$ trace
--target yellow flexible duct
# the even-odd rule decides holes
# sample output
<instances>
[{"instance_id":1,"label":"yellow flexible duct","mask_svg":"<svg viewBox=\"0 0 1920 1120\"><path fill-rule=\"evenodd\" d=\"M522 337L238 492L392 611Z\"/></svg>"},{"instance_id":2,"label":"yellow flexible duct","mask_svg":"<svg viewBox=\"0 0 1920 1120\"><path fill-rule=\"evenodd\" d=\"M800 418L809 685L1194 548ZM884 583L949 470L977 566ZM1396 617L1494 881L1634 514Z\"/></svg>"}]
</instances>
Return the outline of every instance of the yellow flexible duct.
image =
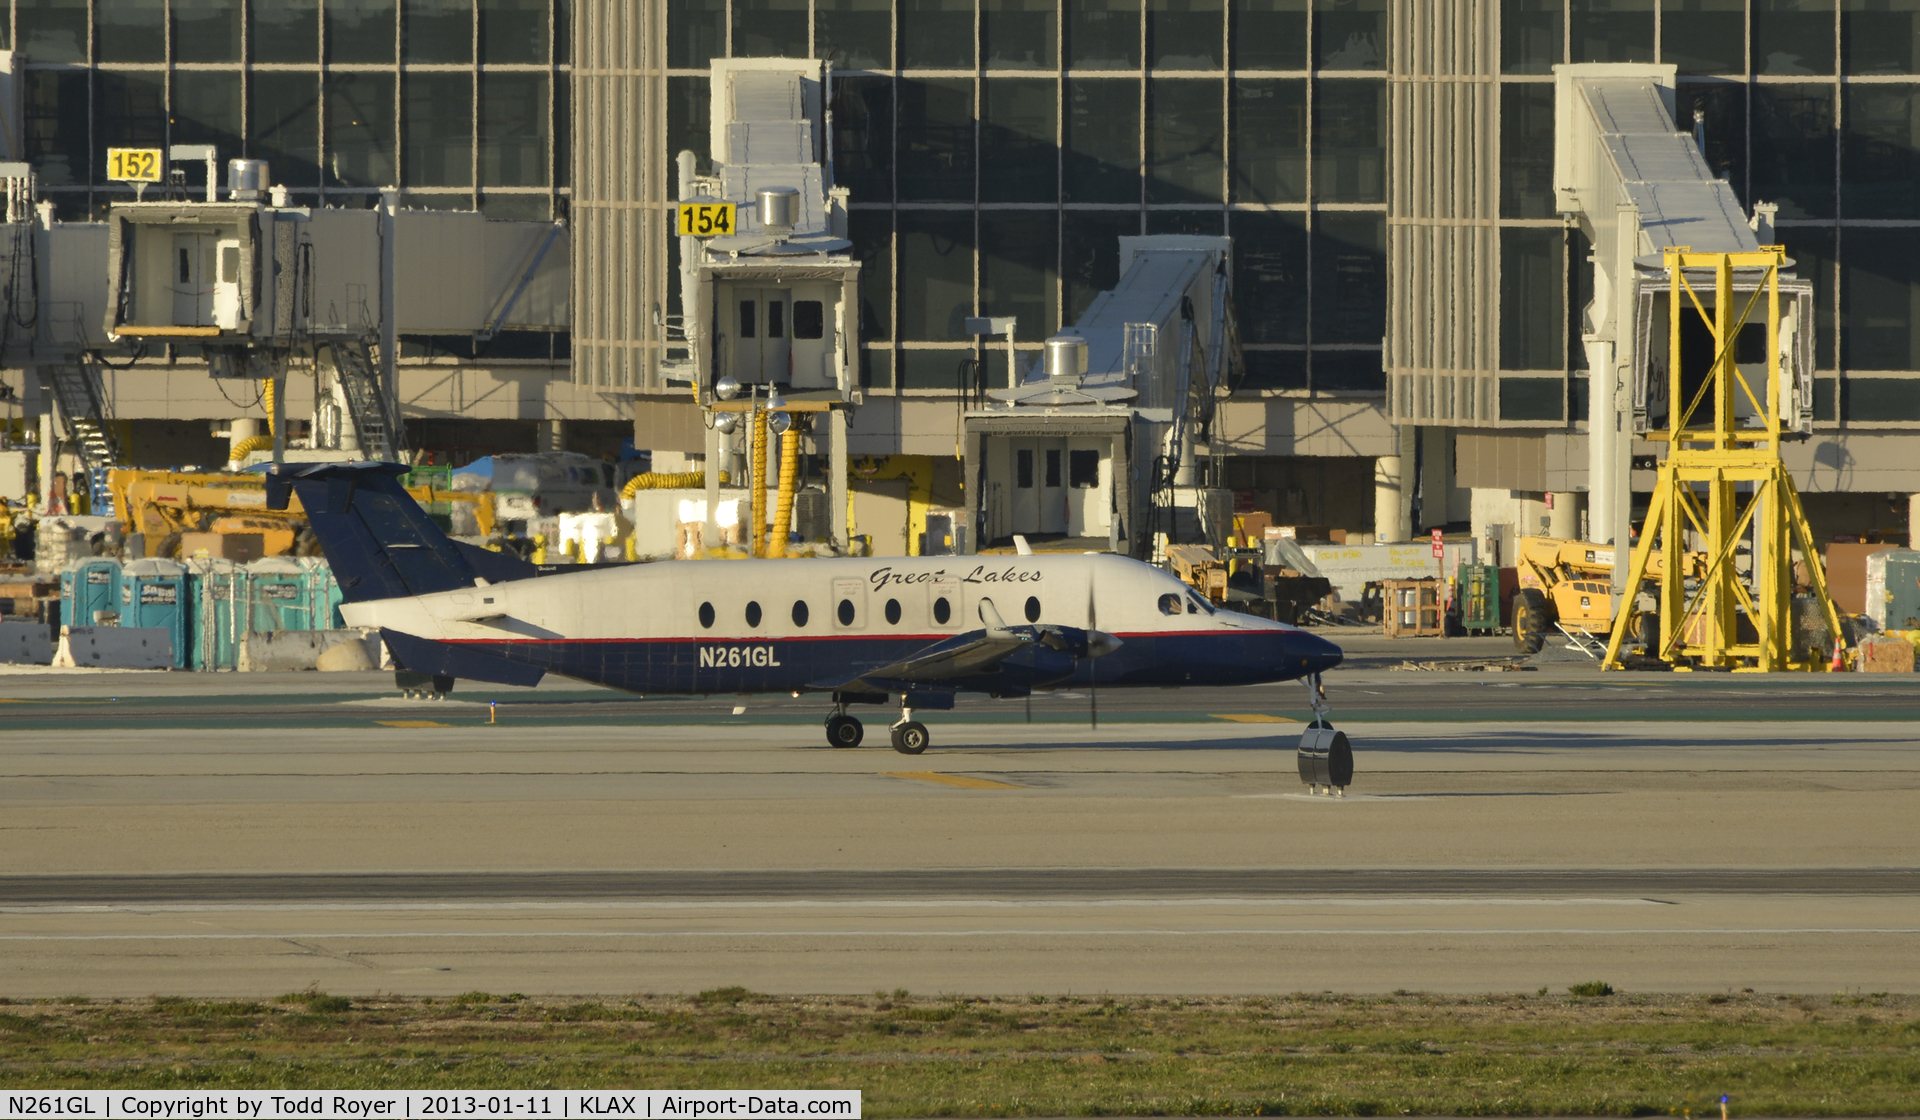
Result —
<instances>
[{"instance_id":1,"label":"yellow flexible duct","mask_svg":"<svg viewBox=\"0 0 1920 1120\"><path fill-rule=\"evenodd\" d=\"M751 537L751 555L765 556L766 501L765 484L767 457L767 412L757 410L754 414L754 423L752 437L752 450Z\"/></svg>"},{"instance_id":2,"label":"yellow flexible duct","mask_svg":"<svg viewBox=\"0 0 1920 1120\"><path fill-rule=\"evenodd\" d=\"M274 444L274 438L270 435L256 435L245 439L234 445L230 452L229 468L242 463L247 455L260 450L271 450Z\"/></svg>"},{"instance_id":3,"label":"yellow flexible duct","mask_svg":"<svg viewBox=\"0 0 1920 1120\"><path fill-rule=\"evenodd\" d=\"M621 493L621 502L629 502L638 491L654 489L688 489L705 487L705 472L701 470L675 473L647 472L633 476L624 486ZM719 480L724 485L730 481L730 473L722 469L719 473Z\"/></svg>"},{"instance_id":4,"label":"yellow flexible duct","mask_svg":"<svg viewBox=\"0 0 1920 1120\"><path fill-rule=\"evenodd\" d=\"M786 557L794 495L798 472L799 430L795 427L789 429L781 438L781 464L774 523L767 551L768 557L781 558Z\"/></svg>"}]
</instances>

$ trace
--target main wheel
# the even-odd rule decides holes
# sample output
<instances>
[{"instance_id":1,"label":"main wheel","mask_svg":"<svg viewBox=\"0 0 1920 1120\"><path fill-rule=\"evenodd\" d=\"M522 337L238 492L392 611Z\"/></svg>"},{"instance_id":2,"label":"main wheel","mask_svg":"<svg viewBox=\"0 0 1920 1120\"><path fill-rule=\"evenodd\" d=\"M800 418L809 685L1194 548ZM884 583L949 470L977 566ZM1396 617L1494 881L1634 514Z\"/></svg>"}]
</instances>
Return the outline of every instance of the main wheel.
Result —
<instances>
[{"instance_id":1,"label":"main wheel","mask_svg":"<svg viewBox=\"0 0 1920 1120\"><path fill-rule=\"evenodd\" d=\"M893 728L891 735L894 749L902 754L917 755L923 753L931 741L927 728L917 721L909 721Z\"/></svg>"},{"instance_id":2,"label":"main wheel","mask_svg":"<svg viewBox=\"0 0 1920 1120\"><path fill-rule=\"evenodd\" d=\"M849 748L858 746L863 739L864 729L862 722L851 716L837 714L830 717L826 723L826 736L831 747L838 748Z\"/></svg>"},{"instance_id":3,"label":"main wheel","mask_svg":"<svg viewBox=\"0 0 1920 1120\"><path fill-rule=\"evenodd\" d=\"M1539 589L1527 588L1516 592L1513 602L1513 636L1517 652L1530 655L1542 650L1551 622L1547 598Z\"/></svg>"}]
</instances>

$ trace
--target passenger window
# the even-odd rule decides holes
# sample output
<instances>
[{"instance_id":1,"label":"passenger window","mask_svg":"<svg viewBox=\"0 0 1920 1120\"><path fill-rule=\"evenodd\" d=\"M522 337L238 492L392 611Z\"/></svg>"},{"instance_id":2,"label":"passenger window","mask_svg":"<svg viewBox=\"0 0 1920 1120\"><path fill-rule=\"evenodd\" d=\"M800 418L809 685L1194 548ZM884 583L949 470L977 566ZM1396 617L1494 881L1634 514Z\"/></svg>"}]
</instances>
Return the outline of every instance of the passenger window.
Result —
<instances>
[{"instance_id":1,"label":"passenger window","mask_svg":"<svg viewBox=\"0 0 1920 1120\"><path fill-rule=\"evenodd\" d=\"M900 622L902 614L900 603L897 599L889 599L885 605L884 612L887 622L892 625L896 625Z\"/></svg>"},{"instance_id":2,"label":"passenger window","mask_svg":"<svg viewBox=\"0 0 1920 1120\"><path fill-rule=\"evenodd\" d=\"M1037 597L1029 596L1025 604L1025 617L1029 623L1038 623L1041 612L1041 605Z\"/></svg>"},{"instance_id":3,"label":"passenger window","mask_svg":"<svg viewBox=\"0 0 1920 1120\"><path fill-rule=\"evenodd\" d=\"M794 601L791 615L794 626L803 628L807 625L809 618L809 609L805 601Z\"/></svg>"},{"instance_id":4,"label":"passenger window","mask_svg":"<svg viewBox=\"0 0 1920 1120\"><path fill-rule=\"evenodd\" d=\"M841 626L852 626L856 618L856 608L851 599L842 599L838 605L837 614Z\"/></svg>"},{"instance_id":5,"label":"passenger window","mask_svg":"<svg viewBox=\"0 0 1920 1120\"><path fill-rule=\"evenodd\" d=\"M747 623L750 628L758 628L762 618L762 611L759 603L750 601L746 606L745 617Z\"/></svg>"},{"instance_id":6,"label":"passenger window","mask_svg":"<svg viewBox=\"0 0 1920 1120\"><path fill-rule=\"evenodd\" d=\"M1182 611L1181 598L1177 593L1167 593L1160 596L1158 602L1159 610L1163 615L1174 616L1180 615Z\"/></svg>"},{"instance_id":7,"label":"passenger window","mask_svg":"<svg viewBox=\"0 0 1920 1120\"><path fill-rule=\"evenodd\" d=\"M951 620L952 611L949 599L945 597L939 597L933 602L933 615L937 624L946 625Z\"/></svg>"},{"instance_id":8,"label":"passenger window","mask_svg":"<svg viewBox=\"0 0 1920 1120\"><path fill-rule=\"evenodd\" d=\"M756 338L756 306L753 300L741 300L740 305L740 323L739 334L741 338Z\"/></svg>"},{"instance_id":9,"label":"passenger window","mask_svg":"<svg viewBox=\"0 0 1920 1120\"><path fill-rule=\"evenodd\" d=\"M795 300L793 306L793 338L798 339L818 339L823 337L824 318L822 301L814 300Z\"/></svg>"},{"instance_id":10,"label":"passenger window","mask_svg":"<svg viewBox=\"0 0 1920 1120\"><path fill-rule=\"evenodd\" d=\"M700 623L703 629L711 629L715 620L715 612L711 602L703 602L699 608L698 615Z\"/></svg>"}]
</instances>

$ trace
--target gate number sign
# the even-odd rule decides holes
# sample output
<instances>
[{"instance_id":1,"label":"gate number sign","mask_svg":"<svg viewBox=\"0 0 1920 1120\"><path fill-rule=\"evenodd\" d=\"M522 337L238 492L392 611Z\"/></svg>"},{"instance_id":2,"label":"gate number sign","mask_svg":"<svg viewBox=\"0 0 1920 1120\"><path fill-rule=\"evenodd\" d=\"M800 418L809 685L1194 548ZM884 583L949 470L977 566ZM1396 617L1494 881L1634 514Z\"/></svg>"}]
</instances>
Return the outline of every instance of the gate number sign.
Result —
<instances>
[{"instance_id":1,"label":"gate number sign","mask_svg":"<svg viewBox=\"0 0 1920 1120\"><path fill-rule=\"evenodd\" d=\"M683 236L708 237L733 234L736 230L736 208L734 203L689 203L680 203L678 208L679 220L679 234Z\"/></svg>"},{"instance_id":2,"label":"gate number sign","mask_svg":"<svg viewBox=\"0 0 1920 1120\"><path fill-rule=\"evenodd\" d=\"M159 182L162 152L158 149L108 148L108 179L141 182Z\"/></svg>"}]
</instances>

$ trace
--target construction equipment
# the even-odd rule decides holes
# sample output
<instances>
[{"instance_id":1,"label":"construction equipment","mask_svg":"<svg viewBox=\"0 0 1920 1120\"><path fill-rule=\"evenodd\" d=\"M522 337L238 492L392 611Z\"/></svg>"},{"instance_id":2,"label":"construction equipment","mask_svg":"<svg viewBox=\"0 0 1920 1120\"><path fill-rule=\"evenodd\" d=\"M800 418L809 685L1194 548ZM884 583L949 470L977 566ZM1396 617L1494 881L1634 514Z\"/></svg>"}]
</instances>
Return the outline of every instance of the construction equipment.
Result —
<instances>
[{"instance_id":1,"label":"construction equipment","mask_svg":"<svg viewBox=\"0 0 1920 1120\"><path fill-rule=\"evenodd\" d=\"M1701 668L1749 671L1828 669L1846 638L1826 586L1823 563L1780 453L1784 414L1804 403L1783 352L1809 332L1805 318L1782 321L1782 271L1788 264L1783 246L1768 245L1755 252L1695 253L1683 246L1665 248L1667 353L1665 428L1646 437L1667 444L1626 586L1657 585L1658 626L1651 652L1680 671ZM1830 643L1826 648L1794 648L1793 606L1796 543ZM1618 669L1632 626L1624 614L1614 620L1604 667ZM1683 571L1680 559L1691 538L1705 545L1699 573ZM1743 545L1751 558L1750 576L1743 579L1735 560ZM1739 351L1764 349L1764 362L1739 361ZM1749 320L1764 301L1764 327L1749 331ZM1711 342L1711 364L1701 369L1703 349L1687 342ZM1695 284L1713 282L1710 308ZM1751 295L1736 297L1735 271Z\"/></svg>"},{"instance_id":2,"label":"construction equipment","mask_svg":"<svg viewBox=\"0 0 1920 1120\"><path fill-rule=\"evenodd\" d=\"M1546 537L1521 537L1517 546L1516 567L1519 586L1513 605L1513 632L1516 649L1525 654L1537 653L1552 632L1559 630L1571 639L1607 633L1616 625L1616 605L1611 586L1616 551L1612 546ZM1646 644L1651 616L1629 611L1629 632L1637 634L1636 644ZM1646 579L1657 579L1665 560L1661 557Z\"/></svg>"},{"instance_id":3,"label":"construction equipment","mask_svg":"<svg viewBox=\"0 0 1920 1120\"><path fill-rule=\"evenodd\" d=\"M1229 574L1227 566L1216 557L1211 547L1206 545L1168 545L1165 550L1166 559L1174 574L1212 603L1223 604L1227 596Z\"/></svg>"}]
</instances>

